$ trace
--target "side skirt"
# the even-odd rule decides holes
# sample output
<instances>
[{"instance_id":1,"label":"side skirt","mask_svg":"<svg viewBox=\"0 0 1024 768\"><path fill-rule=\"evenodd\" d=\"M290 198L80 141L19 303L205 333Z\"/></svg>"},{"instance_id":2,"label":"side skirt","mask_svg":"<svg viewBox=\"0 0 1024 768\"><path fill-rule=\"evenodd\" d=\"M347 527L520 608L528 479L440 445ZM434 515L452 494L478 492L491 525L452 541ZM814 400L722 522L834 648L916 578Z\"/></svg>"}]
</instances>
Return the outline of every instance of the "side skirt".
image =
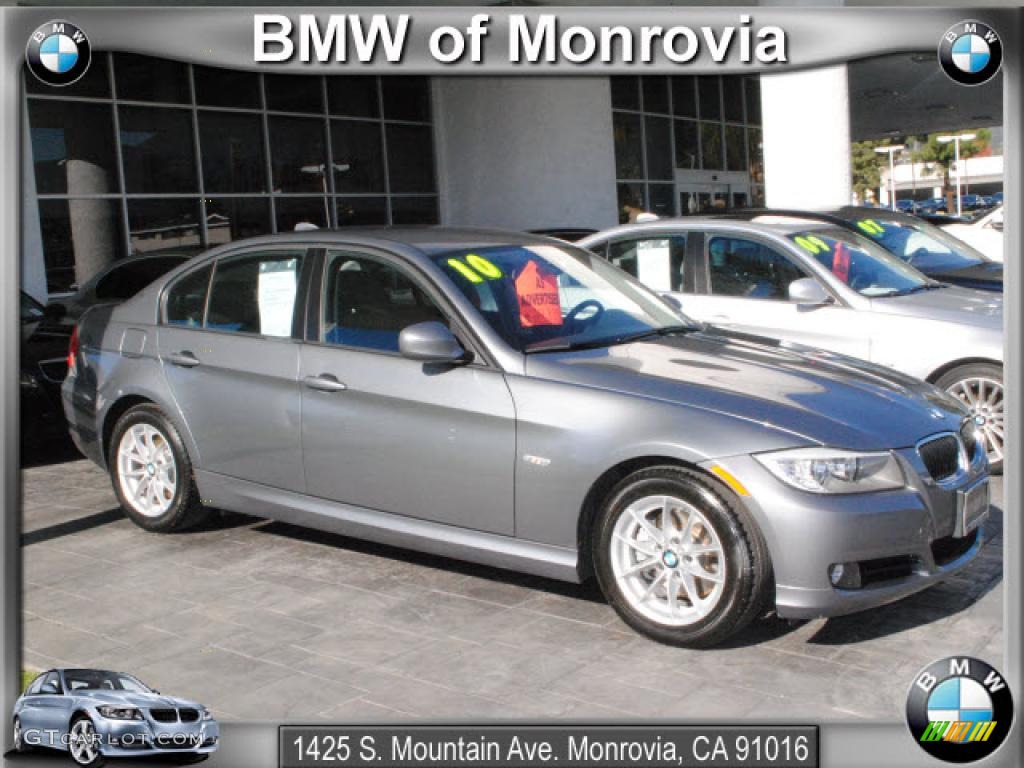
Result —
<instances>
[{"instance_id":1,"label":"side skirt","mask_svg":"<svg viewBox=\"0 0 1024 768\"><path fill-rule=\"evenodd\" d=\"M512 538L349 505L304 495L197 469L195 477L201 498L210 500L209 506L284 522L384 544L482 564L508 570L580 584L577 552L572 549Z\"/></svg>"}]
</instances>

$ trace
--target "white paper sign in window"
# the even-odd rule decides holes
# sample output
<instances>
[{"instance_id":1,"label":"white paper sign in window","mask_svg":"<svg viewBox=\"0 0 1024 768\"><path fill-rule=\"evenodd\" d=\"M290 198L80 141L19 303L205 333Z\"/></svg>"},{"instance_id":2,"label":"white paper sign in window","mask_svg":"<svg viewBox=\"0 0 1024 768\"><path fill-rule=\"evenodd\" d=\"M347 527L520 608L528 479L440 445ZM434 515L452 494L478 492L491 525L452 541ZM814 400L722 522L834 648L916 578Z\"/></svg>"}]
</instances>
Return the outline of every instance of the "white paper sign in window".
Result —
<instances>
[{"instance_id":1,"label":"white paper sign in window","mask_svg":"<svg viewBox=\"0 0 1024 768\"><path fill-rule=\"evenodd\" d=\"M671 256L669 239L642 240L637 243L637 277L645 285L655 291L672 291L671 274Z\"/></svg>"},{"instance_id":2,"label":"white paper sign in window","mask_svg":"<svg viewBox=\"0 0 1024 768\"><path fill-rule=\"evenodd\" d=\"M292 332L292 322L297 289L297 259L293 258L287 260L261 262L259 266L258 297L260 320L260 333L269 336L290 336Z\"/></svg>"}]
</instances>

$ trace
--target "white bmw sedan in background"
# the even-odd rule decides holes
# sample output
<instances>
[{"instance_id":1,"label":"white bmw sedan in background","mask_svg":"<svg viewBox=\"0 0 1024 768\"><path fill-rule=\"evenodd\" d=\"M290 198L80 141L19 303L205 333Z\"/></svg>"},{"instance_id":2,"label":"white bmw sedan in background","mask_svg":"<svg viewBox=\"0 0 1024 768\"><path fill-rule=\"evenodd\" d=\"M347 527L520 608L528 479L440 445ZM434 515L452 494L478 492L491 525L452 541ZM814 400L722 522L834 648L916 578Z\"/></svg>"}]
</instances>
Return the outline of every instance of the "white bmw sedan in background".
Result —
<instances>
[{"instance_id":1,"label":"white bmw sedan in background","mask_svg":"<svg viewBox=\"0 0 1024 768\"><path fill-rule=\"evenodd\" d=\"M861 235L833 225L807 220L778 217L767 223L708 218L667 219L612 228L583 239L577 244L597 253L679 303L688 316L715 325L834 351L878 363L931 382L959 398L976 420L994 471L1001 471L1004 439L1003 338L1002 295L952 286L932 280Z\"/></svg>"}]
</instances>

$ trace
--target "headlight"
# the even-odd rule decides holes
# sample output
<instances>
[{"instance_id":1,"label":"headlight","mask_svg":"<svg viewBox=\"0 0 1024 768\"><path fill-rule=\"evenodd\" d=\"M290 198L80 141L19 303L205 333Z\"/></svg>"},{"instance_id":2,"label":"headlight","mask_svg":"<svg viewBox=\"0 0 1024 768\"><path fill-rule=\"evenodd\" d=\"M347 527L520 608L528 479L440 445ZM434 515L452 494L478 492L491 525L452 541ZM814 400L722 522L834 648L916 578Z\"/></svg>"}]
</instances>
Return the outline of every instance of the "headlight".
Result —
<instances>
[{"instance_id":1,"label":"headlight","mask_svg":"<svg viewBox=\"0 0 1024 768\"><path fill-rule=\"evenodd\" d=\"M860 493L900 488L905 485L905 476L892 452L863 453L824 448L804 448L757 455L753 456L780 480L791 486L807 492L829 494Z\"/></svg>"},{"instance_id":2,"label":"headlight","mask_svg":"<svg viewBox=\"0 0 1024 768\"><path fill-rule=\"evenodd\" d=\"M202 714L201 717L203 721L209 721L214 719L210 711L204 707L200 710Z\"/></svg>"},{"instance_id":3,"label":"headlight","mask_svg":"<svg viewBox=\"0 0 1024 768\"><path fill-rule=\"evenodd\" d=\"M97 711L105 718L119 720L141 720L142 716L139 710L135 708L122 708L104 705L97 707Z\"/></svg>"}]
</instances>

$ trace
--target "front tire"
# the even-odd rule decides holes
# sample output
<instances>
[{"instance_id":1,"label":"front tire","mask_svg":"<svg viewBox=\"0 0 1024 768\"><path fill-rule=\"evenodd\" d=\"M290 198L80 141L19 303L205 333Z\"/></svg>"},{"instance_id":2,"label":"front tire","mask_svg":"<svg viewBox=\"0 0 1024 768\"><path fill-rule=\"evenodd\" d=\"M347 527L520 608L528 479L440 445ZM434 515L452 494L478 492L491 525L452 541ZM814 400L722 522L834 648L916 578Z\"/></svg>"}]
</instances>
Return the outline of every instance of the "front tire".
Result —
<instances>
[{"instance_id":1,"label":"front tire","mask_svg":"<svg viewBox=\"0 0 1024 768\"><path fill-rule=\"evenodd\" d=\"M956 367L937 379L936 385L963 402L978 425L993 474L1002 474L1003 464L1005 421L1003 369L1001 365L986 363L974 363Z\"/></svg>"},{"instance_id":2,"label":"front tire","mask_svg":"<svg viewBox=\"0 0 1024 768\"><path fill-rule=\"evenodd\" d=\"M625 478L610 493L599 514L593 544L593 558L597 578L607 599L624 621L639 632L662 643L697 648L715 645L741 630L762 611L772 580L767 548L758 529L745 510L708 476L681 467L663 466L638 471Z\"/></svg>"},{"instance_id":3,"label":"front tire","mask_svg":"<svg viewBox=\"0 0 1024 768\"><path fill-rule=\"evenodd\" d=\"M122 507L133 522L145 529L156 532L168 532L185 529L195 524L204 515L194 480L191 462L177 429L156 405L142 404L127 410L116 423L110 443L108 465L115 492Z\"/></svg>"},{"instance_id":4,"label":"front tire","mask_svg":"<svg viewBox=\"0 0 1024 768\"><path fill-rule=\"evenodd\" d=\"M105 762L104 758L99 749L97 736L94 725L89 717L85 715L80 715L72 720L70 729L69 752L72 759L75 763L84 768L100 768Z\"/></svg>"}]
</instances>

